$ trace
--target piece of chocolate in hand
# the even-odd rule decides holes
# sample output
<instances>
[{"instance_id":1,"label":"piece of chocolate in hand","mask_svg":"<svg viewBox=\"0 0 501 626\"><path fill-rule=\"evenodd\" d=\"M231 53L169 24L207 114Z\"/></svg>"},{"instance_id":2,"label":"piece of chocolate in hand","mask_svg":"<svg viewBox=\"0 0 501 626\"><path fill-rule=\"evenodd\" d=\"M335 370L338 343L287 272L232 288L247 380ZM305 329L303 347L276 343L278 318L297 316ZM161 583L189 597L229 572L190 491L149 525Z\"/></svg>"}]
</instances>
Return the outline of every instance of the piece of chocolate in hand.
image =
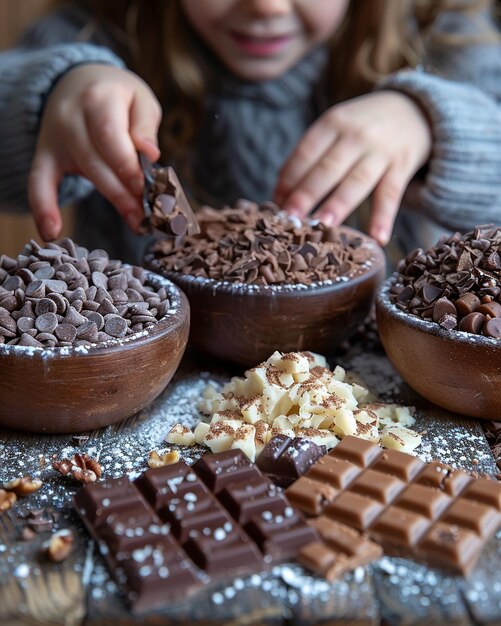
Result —
<instances>
[{"instance_id":1,"label":"piece of chocolate in hand","mask_svg":"<svg viewBox=\"0 0 501 626\"><path fill-rule=\"evenodd\" d=\"M154 175L152 184L148 192L148 199L151 209L149 220L150 227L163 234L175 238L198 234L200 230L198 223L177 176L172 166L153 168Z\"/></svg>"}]
</instances>

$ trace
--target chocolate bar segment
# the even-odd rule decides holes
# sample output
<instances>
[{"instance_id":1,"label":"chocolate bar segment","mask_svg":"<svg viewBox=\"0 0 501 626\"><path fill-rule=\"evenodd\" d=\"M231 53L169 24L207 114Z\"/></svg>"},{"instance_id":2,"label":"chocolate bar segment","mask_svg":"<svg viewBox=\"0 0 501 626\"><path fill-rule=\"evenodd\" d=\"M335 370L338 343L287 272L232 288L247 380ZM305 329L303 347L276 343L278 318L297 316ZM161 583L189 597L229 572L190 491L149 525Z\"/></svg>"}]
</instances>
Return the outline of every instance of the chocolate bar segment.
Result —
<instances>
[{"instance_id":1,"label":"chocolate bar segment","mask_svg":"<svg viewBox=\"0 0 501 626\"><path fill-rule=\"evenodd\" d=\"M266 445L257 459L256 464L259 469L281 487L287 487L307 472L310 467L326 453L326 446L320 446L311 441L301 438L291 438L284 435L277 435Z\"/></svg>"},{"instance_id":2,"label":"chocolate bar segment","mask_svg":"<svg viewBox=\"0 0 501 626\"><path fill-rule=\"evenodd\" d=\"M368 564L382 556L382 548L362 534L343 524L336 522L326 516L322 516L310 521L310 525L315 529L320 536L320 540L306 545L301 549L297 557L299 562L307 568L331 581L356 568Z\"/></svg>"},{"instance_id":3,"label":"chocolate bar segment","mask_svg":"<svg viewBox=\"0 0 501 626\"><path fill-rule=\"evenodd\" d=\"M330 453L315 463L306 474L285 491L293 506L312 516L323 515L356 529L367 531L370 537L382 545L386 553L419 559L464 575L472 570L485 543L501 525L501 485L495 481L474 477L436 461L426 464L416 457L394 450L383 450L373 443L354 437L345 437Z\"/></svg>"},{"instance_id":4,"label":"chocolate bar segment","mask_svg":"<svg viewBox=\"0 0 501 626\"><path fill-rule=\"evenodd\" d=\"M191 467L183 462L145 472L131 484L125 477L83 487L74 498L76 508L85 525L97 543L114 577L121 586L132 609L136 613L161 607L170 601L182 598L215 579L261 571L271 564L293 558L301 547L318 539L318 535L292 507L276 486L254 466L239 449L222 453L207 455Z\"/></svg>"}]
</instances>

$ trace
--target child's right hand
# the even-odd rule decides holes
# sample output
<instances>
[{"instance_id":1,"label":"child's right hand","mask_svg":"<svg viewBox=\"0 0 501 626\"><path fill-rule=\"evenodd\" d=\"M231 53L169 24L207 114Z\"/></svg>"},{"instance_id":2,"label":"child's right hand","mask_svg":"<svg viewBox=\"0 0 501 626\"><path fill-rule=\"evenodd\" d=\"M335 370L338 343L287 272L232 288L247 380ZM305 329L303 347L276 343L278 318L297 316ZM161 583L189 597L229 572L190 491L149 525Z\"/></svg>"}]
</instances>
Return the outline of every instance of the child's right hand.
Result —
<instances>
[{"instance_id":1,"label":"child's right hand","mask_svg":"<svg viewBox=\"0 0 501 626\"><path fill-rule=\"evenodd\" d=\"M101 64L87 64L76 67L63 76L49 96L43 115L34 158L28 182L28 195L32 211L41 236L46 240L54 239L60 234L62 223L58 202L58 186L65 174L80 174L93 183L98 191L112 203L133 230L137 230L142 218L142 205L143 175L138 162L137 151L143 151L152 162L158 160L160 153L157 143L157 135L162 109L153 93L143 80L129 71Z\"/></svg>"}]
</instances>

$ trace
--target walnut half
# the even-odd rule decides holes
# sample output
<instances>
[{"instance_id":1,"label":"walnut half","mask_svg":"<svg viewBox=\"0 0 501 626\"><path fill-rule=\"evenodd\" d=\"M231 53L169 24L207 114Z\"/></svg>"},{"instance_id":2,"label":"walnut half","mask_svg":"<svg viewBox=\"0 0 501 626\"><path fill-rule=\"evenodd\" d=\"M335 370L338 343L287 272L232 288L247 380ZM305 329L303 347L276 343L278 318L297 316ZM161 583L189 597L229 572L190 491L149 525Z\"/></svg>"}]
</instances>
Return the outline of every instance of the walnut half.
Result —
<instances>
[{"instance_id":1,"label":"walnut half","mask_svg":"<svg viewBox=\"0 0 501 626\"><path fill-rule=\"evenodd\" d=\"M28 476L25 476L21 478L17 478L5 484L4 485L4 489L10 492L14 492L18 496L26 496L31 494L37 491L41 488L43 484L41 480L32 478Z\"/></svg>"},{"instance_id":2,"label":"walnut half","mask_svg":"<svg viewBox=\"0 0 501 626\"><path fill-rule=\"evenodd\" d=\"M81 482L86 483L94 482L101 477L102 469L97 460L90 457L86 454L81 454L77 453L70 459L65 459L57 460L53 457L52 467L64 476L69 474L75 479Z\"/></svg>"},{"instance_id":3,"label":"walnut half","mask_svg":"<svg viewBox=\"0 0 501 626\"><path fill-rule=\"evenodd\" d=\"M11 508L14 503L16 502L17 498L16 494L12 492L7 491L3 489L0 489L0 512L4 512Z\"/></svg>"}]
</instances>

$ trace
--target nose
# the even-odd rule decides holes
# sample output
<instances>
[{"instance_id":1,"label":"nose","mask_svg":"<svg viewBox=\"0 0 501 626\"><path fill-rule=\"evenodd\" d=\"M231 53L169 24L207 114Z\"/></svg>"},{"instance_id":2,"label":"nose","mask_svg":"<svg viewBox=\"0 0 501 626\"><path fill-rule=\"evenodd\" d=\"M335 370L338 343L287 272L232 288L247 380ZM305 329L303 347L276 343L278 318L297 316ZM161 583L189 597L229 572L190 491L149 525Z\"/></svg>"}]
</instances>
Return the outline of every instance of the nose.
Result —
<instances>
[{"instance_id":1,"label":"nose","mask_svg":"<svg viewBox=\"0 0 501 626\"><path fill-rule=\"evenodd\" d=\"M253 13L262 17L278 16L288 14L291 10L292 0L248 0L248 7Z\"/></svg>"}]
</instances>

